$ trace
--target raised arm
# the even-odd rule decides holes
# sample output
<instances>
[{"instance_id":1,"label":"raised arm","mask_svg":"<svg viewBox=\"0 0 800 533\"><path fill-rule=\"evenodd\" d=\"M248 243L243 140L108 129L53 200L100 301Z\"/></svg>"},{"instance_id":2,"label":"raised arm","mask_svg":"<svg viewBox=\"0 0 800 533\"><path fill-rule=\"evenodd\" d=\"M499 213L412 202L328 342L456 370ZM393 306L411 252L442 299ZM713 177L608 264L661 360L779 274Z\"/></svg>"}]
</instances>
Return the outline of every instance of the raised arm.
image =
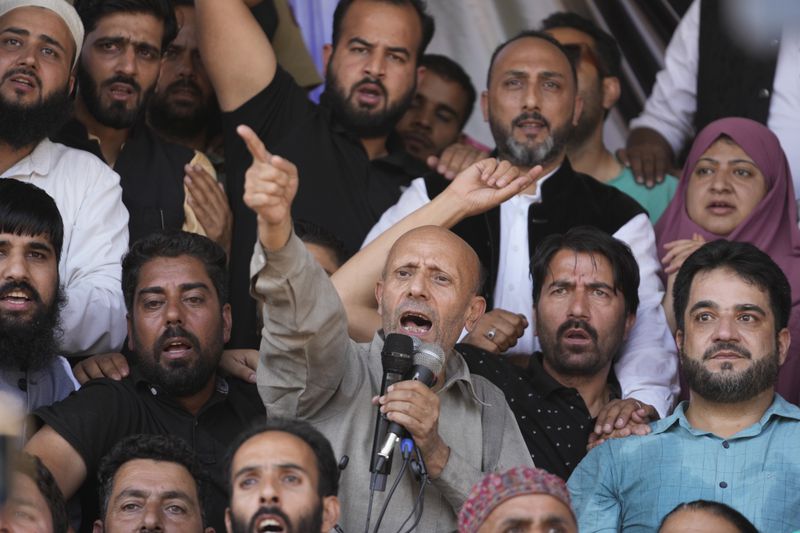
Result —
<instances>
[{"instance_id":1,"label":"raised arm","mask_svg":"<svg viewBox=\"0 0 800 533\"><path fill-rule=\"evenodd\" d=\"M439 195L389 228L363 248L335 273L331 278L347 311L350 336L357 341L367 342L380 327L380 318L376 312L377 306L374 291L375 285L381 275L381 270L390 249L398 237L414 228L427 225L435 225L449 228L467 217L481 213L499 204L528 187L541 172L541 167L534 167L528 174L520 175L518 169L507 162L499 162L495 159L485 159L471 165L457 176L449 186Z\"/></svg>"},{"instance_id":2,"label":"raised arm","mask_svg":"<svg viewBox=\"0 0 800 533\"><path fill-rule=\"evenodd\" d=\"M220 106L223 111L235 110L270 84L274 77L276 69L276 60L274 51L266 35L250 11L251 6L258 4L262 0L196 0L201 54L205 66L216 92Z\"/></svg>"}]
</instances>

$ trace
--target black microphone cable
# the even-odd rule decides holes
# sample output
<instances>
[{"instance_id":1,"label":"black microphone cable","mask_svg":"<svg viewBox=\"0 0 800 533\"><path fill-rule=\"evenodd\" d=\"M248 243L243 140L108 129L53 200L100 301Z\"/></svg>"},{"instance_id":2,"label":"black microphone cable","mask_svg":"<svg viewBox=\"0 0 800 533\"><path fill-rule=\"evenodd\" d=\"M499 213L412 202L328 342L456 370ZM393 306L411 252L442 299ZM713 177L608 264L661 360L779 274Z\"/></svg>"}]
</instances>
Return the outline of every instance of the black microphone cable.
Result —
<instances>
[{"instance_id":1,"label":"black microphone cable","mask_svg":"<svg viewBox=\"0 0 800 533\"><path fill-rule=\"evenodd\" d=\"M411 455L415 447L411 438L405 438L401 444L401 451L403 459L402 465L388 493L380 512L372 533L378 533L380 525L390 502L396 489L403 477L411 460Z\"/></svg>"},{"instance_id":2,"label":"black microphone cable","mask_svg":"<svg viewBox=\"0 0 800 533\"><path fill-rule=\"evenodd\" d=\"M424 492L426 487L430 483L423 457L422 456L418 448L415 448L415 452L417 459L417 464L419 465L420 479L420 489L416 500L411 512L398 529L398 533L399 533L411 517L415 515L415 520L409 529L405 530L405 533L410 533L418 526L424 511Z\"/></svg>"}]
</instances>

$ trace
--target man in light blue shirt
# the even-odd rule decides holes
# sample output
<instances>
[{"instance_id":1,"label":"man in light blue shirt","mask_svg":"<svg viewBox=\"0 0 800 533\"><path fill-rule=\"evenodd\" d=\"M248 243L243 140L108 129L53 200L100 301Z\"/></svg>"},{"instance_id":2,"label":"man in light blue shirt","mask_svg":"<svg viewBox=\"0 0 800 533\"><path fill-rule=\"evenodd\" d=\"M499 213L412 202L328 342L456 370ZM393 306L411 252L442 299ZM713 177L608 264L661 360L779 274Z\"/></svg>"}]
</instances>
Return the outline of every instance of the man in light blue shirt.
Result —
<instances>
[{"instance_id":1,"label":"man in light blue shirt","mask_svg":"<svg viewBox=\"0 0 800 533\"><path fill-rule=\"evenodd\" d=\"M791 337L787 327L791 304L789 283L780 268L765 254L750 244L716 241L701 247L686 260L676 279L673 295L678 328L676 335L682 366L690 391L690 401L680 404L672 415L653 424L651 435L609 441L592 450L579 465L568 482L582 533L605 531L655 532L661 519L679 503L700 499L721 501L742 513L762 531L787 532L800 528L800 409L773 392L778 370L788 352Z\"/></svg>"}]
</instances>

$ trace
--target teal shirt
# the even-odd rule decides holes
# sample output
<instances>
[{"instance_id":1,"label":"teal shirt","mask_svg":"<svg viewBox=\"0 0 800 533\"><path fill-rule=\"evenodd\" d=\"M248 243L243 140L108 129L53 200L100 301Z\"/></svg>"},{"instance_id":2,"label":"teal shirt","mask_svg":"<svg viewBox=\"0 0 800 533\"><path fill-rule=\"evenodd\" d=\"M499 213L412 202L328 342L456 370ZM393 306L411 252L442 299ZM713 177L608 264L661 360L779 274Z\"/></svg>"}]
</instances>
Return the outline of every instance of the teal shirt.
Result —
<instances>
[{"instance_id":1,"label":"teal shirt","mask_svg":"<svg viewBox=\"0 0 800 533\"><path fill-rule=\"evenodd\" d=\"M606 183L616 188L627 194L633 198L648 212L651 222L655 224L666 208L674 195L678 185L678 179L670 175L666 175L664 181L650 189L643 185L637 184L630 168L623 166L623 171L617 176Z\"/></svg>"},{"instance_id":2,"label":"teal shirt","mask_svg":"<svg viewBox=\"0 0 800 533\"><path fill-rule=\"evenodd\" d=\"M672 415L651 425L651 435L610 440L589 452L570 477L568 485L581 532L656 532L663 517L679 504L699 499L719 501L733 507L749 519L761 532L786 533L800 529L800 409L777 395L759 422L726 439L692 428L684 414L686 402L681 403Z\"/></svg>"}]
</instances>

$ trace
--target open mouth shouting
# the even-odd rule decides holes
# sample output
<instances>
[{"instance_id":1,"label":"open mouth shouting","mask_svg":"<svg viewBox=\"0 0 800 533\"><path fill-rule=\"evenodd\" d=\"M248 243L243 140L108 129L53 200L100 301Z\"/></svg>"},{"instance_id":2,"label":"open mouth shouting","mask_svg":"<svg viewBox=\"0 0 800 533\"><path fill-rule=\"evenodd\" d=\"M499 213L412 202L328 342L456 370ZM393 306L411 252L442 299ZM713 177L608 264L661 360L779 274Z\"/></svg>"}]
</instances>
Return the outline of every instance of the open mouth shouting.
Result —
<instances>
[{"instance_id":1,"label":"open mouth shouting","mask_svg":"<svg viewBox=\"0 0 800 533\"><path fill-rule=\"evenodd\" d=\"M426 315L417 311L405 311L400 316L400 331L408 335L420 337L425 335L432 329L432 320Z\"/></svg>"},{"instance_id":2,"label":"open mouth shouting","mask_svg":"<svg viewBox=\"0 0 800 533\"><path fill-rule=\"evenodd\" d=\"M12 312L23 312L35 306L40 300L38 292L31 286L24 282L10 282L0 288L0 307Z\"/></svg>"},{"instance_id":3,"label":"open mouth shouting","mask_svg":"<svg viewBox=\"0 0 800 533\"><path fill-rule=\"evenodd\" d=\"M41 81L35 72L22 68L18 68L6 73L3 79L4 84L7 80L17 93L29 93L41 86Z\"/></svg>"},{"instance_id":4,"label":"open mouth shouting","mask_svg":"<svg viewBox=\"0 0 800 533\"><path fill-rule=\"evenodd\" d=\"M251 524L250 531L254 533L263 533L274 532L289 533L295 531L288 516L279 508L274 507L261 508L251 520Z\"/></svg>"},{"instance_id":5,"label":"open mouth shouting","mask_svg":"<svg viewBox=\"0 0 800 533\"><path fill-rule=\"evenodd\" d=\"M363 80L355 86L354 91L355 100L359 105L360 107L373 108L379 105L381 101L386 95L386 91L383 85L380 81Z\"/></svg>"},{"instance_id":6,"label":"open mouth shouting","mask_svg":"<svg viewBox=\"0 0 800 533\"><path fill-rule=\"evenodd\" d=\"M179 326L175 326L167 329L160 337L157 342L158 353L160 353L160 357L168 361L174 361L179 360L191 355L195 352L195 348L199 346L199 341L196 336Z\"/></svg>"}]
</instances>

